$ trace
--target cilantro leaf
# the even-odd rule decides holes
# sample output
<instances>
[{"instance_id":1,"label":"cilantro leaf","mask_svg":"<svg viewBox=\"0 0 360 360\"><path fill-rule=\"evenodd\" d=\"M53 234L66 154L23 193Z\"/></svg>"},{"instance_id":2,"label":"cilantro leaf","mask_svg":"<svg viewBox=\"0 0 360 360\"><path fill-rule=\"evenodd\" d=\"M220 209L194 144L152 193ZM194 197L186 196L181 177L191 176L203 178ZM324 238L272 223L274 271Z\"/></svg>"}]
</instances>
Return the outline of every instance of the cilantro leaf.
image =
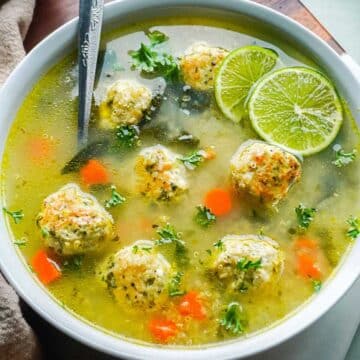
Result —
<instances>
[{"instance_id":1,"label":"cilantro leaf","mask_svg":"<svg viewBox=\"0 0 360 360\"><path fill-rule=\"evenodd\" d=\"M135 125L123 125L125 126L118 127L116 132L116 136L119 141L124 147L131 148L137 146L139 143L139 132L140 134L139 128Z\"/></svg>"},{"instance_id":2,"label":"cilantro leaf","mask_svg":"<svg viewBox=\"0 0 360 360\"><path fill-rule=\"evenodd\" d=\"M220 320L219 322L221 326L225 328L226 331L230 332L235 335L240 334L244 332L245 324L243 310L240 304L236 302L231 302L227 307L223 316Z\"/></svg>"},{"instance_id":3,"label":"cilantro leaf","mask_svg":"<svg viewBox=\"0 0 360 360\"><path fill-rule=\"evenodd\" d=\"M360 222L359 218L353 217L355 216L350 216L347 221L346 221L349 226L348 230L347 231L347 236L351 238L352 240L356 240L356 239L360 234Z\"/></svg>"},{"instance_id":4,"label":"cilantro leaf","mask_svg":"<svg viewBox=\"0 0 360 360\"><path fill-rule=\"evenodd\" d=\"M3 211L12 218L15 224L21 223L19 222L24 218L24 214L22 210L12 211L10 211L4 207L3 206Z\"/></svg>"},{"instance_id":5,"label":"cilantro leaf","mask_svg":"<svg viewBox=\"0 0 360 360\"><path fill-rule=\"evenodd\" d=\"M262 266L262 259L260 258L256 261L249 260L246 258L241 258L237 263L237 267L239 270L243 270L246 271L252 269L256 270Z\"/></svg>"},{"instance_id":6,"label":"cilantro leaf","mask_svg":"<svg viewBox=\"0 0 360 360\"><path fill-rule=\"evenodd\" d=\"M105 201L105 208L108 209L115 207L122 204L126 201L126 198L118 193L116 190L116 188L113 184L111 187L111 197L110 199Z\"/></svg>"},{"instance_id":7,"label":"cilantro leaf","mask_svg":"<svg viewBox=\"0 0 360 360\"><path fill-rule=\"evenodd\" d=\"M355 148L353 151L346 153L343 149L341 145L338 144L334 145L333 149L335 152L335 160L331 163L340 168L347 165L351 163L355 160L357 152Z\"/></svg>"},{"instance_id":8,"label":"cilantro leaf","mask_svg":"<svg viewBox=\"0 0 360 360\"><path fill-rule=\"evenodd\" d=\"M183 272L177 272L171 279L169 285L168 292L170 297L180 296L184 294L185 292L181 290L180 291L181 280L184 274Z\"/></svg>"},{"instance_id":9,"label":"cilantro leaf","mask_svg":"<svg viewBox=\"0 0 360 360\"><path fill-rule=\"evenodd\" d=\"M303 205L304 204L299 204L299 205L295 210L296 213L299 226L303 228L308 228L311 222L313 221L315 213L317 212L317 208L308 208Z\"/></svg>"},{"instance_id":10,"label":"cilantro leaf","mask_svg":"<svg viewBox=\"0 0 360 360\"><path fill-rule=\"evenodd\" d=\"M216 217L207 207L203 206L197 206L197 213L195 216L195 221L201 226L206 228L207 227L216 222Z\"/></svg>"},{"instance_id":11,"label":"cilantro leaf","mask_svg":"<svg viewBox=\"0 0 360 360\"><path fill-rule=\"evenodd\" d=\"M133 60L132 68L137 69L148 75L155 76L161 76L170 81L177 81L180 75L178 63L171 55L163 52L159 52L156 48L158 45L168 40L168 37L160 31L147 32L147 36L151 42L148 46L141 42L140 49L130 51L129 53Z\"/></svg>"}]
</instances>

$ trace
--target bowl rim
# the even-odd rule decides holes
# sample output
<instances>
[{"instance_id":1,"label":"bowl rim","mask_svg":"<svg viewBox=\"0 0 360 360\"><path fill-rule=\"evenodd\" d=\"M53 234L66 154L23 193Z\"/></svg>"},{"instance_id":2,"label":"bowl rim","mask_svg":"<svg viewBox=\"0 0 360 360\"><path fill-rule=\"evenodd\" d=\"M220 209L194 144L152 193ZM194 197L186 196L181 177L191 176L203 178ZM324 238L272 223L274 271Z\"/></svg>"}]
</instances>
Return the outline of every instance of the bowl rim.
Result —
<instances>
[{"instance_id":1,"label":"bowl rim","mask_svg":"<svg viewBox=\"0 0 360 360\"><path fill-rule=\"evenodd\" d=\"M206 359L210 356L221 359L241 358L267 350L291 338L312 324L330 309L346 292L360 275L360 264L357 260L360 254L360 241L356 242L340 264L337 272L317 296L312 298L293 313L271 328L250 336L227 342L193 348L178 348L138 344L124 338L118 338L94 327L61 307L38 281L32 276L12 243L4 215L0 217L0 232L8 241L0 241L0 269L20 296L40 315L57 328L73 338L104 353L134 359L154 358L167 359L171 357L187 359ZM218 0L197 0L195 7L231 11L263 21L286 32L293 39L299 41L302 47L306 47L325 67L333 70L340 86L354 108L360 105L354 94L359 94L360 85L335 51L327 44L307 29L293 20L265 6L245 0L228 0L219 4ZM9 128L13 121L7 101L17 103L12 94L20 93L21 100L28 90L20 91L19 80L30 83L30 89L33 85L29 72L39 58L50 50L49 58L61 53L62 49L70 44L76 32L78 18L74 18L56 30L38 44L14 70L0 90L0 110L3 106L7 111L0 112L0 137L1 157ZM194 7L194 0L118 0L105 4L104 23L128 13L150 9L168 7Z\"/></svg>"}]
</instances>

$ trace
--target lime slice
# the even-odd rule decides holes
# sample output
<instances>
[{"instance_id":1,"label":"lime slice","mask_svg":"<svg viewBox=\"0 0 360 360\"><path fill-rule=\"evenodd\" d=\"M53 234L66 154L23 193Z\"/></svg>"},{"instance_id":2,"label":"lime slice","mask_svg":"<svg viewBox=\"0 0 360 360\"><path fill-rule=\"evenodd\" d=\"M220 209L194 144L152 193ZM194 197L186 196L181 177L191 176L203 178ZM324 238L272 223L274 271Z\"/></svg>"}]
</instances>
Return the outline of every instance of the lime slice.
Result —
<instances>
[{"instance_id":1,"label":"lime slice","mask_svg":"<svg viewBox=\"0 0 360 360\"><path fill-rule=\"evenodd\" d=\"M246 111L244 104L250 89L255 82L274 67L277 61L278 57L275 51L257 46L246 46L232 51L223 61L217 73L215 81L215 95L217 103L219 107L226 117L235 122L239 122L244 115Z\"/></svg>"},{"instance_id":2,"label":"lime slice","mask_svg":"<svg viewBox=\"0 0 360 360\"><path fill-rule=\"evenodd\" d=\"M317 71L308 68L298 67L291 67L281 69L265 76L255 86L248 102L249 116L255 130L263 139L271 143L277 144L289 150L304 155L311 155L324 149L332 142L339 130L343 120L341 104L335 89L328 79Z\"/></svg>"}]
</instances>

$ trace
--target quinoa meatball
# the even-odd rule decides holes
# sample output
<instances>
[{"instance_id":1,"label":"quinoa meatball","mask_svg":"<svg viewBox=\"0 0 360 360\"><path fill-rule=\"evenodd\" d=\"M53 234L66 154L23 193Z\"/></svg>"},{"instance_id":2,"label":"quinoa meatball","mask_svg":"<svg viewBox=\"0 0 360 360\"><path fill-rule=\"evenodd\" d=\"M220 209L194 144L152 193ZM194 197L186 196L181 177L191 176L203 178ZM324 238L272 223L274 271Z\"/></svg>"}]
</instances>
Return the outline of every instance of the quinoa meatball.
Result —
<instances>
[{"instance_id":1,"label":"quinoa meatball","mask_svg":"<svg viewBox=\"0 0 360 360\"><path fill-rule=\"evenodd\" d=\"M113 218L98 202L96 198L89 194L82 192L80 188L75 184L69 184L44 199L41 210L37 217L37 223L40 228L46 246L51 248L61 255L70 255L79 254L95 250L104 242L112 237L113 233Z\"/></svg>"},{"instance_id":2,"label":"quinoa meatball","mask_svg":"<svg viewBox=\"0 0 360 360\"><path fill-rule=\"evenodd\" d=\"M250 194L264 203L275 205L281 200L285 198L291 186L301 178L301 165L297 158L293 155L276 146L270 145L260 141L247 141L241 145L233 156L230 162L230 169L233 184L237 190L244 191Z\"/></svg>"},{"instance_id":3,"label":"quinoa meatball","mask_svg":"<svg viewBox=\"0 0 360 360\"><path fill-rule=\"evenodd\" d=\"M234 291L244 292L250 289L259 287L267 283L271 283L277 280L282 274L284 263L284 256L277 242L265 236L255 235L227 235L221 241L222 246L218 250L212 268L219 280Z\"/></svg>"},{"instance_id":4,"label":"quinoa meatball","mask_svg":"<svg viewBox=\"0 0 360 360\"><path fill-rule=\"evenodd\" d=\"M110 265L106 273L105 279L116 300L121 303L125 302L130 304L135 307L145 309L155 309L160 307L167 301L168 297L167 289L171 275L171 266L164 256L155 250L153 241L145 240L139 240L132 245L125 247L116 253L111 260Z\"/></svg>"},{"instance_id":5,"label":"quinoa meatball","mask_svg":"<svg viewBox=\"0 0 360 360\"><path fill-rule=\"evenodd\" d=\"M108 87L104 101L100 104L99 113L100 117L99 126L105 129L112 129L122 125L127 125L138 124L142 119L146 110L150 107L152 99L152 94L150 89L134 80L122 80L117 81Z\"/></svg>"},{"instance_id":6,"label":"quinoa meatball","mask_svg":"<svg viewBox=\"0 0 360 360\"><path fill-rule=\"evenodd\" d=\"M178 160L179 156L161 145L157 145L143 149L139 154L136 161L135 170L137 177L137 185L139 193L153 200L171 200L178 197L188 189L188 184L186 178L186 173L185 168L182 163Z\"/></svg>"},{"instance_id":7,"label":"quinoa meatball","mask_svg":"<svg viewBox=\"0 0 360 360\"><path fill-rule=\"evenodd\" d=\"M194 44L186 50L184 55L180 61L180 68L185 83L196 90L209 90L213 88L216 68L228 54L228 51L224 49L216 47L211 47L207 44L203 42L199 42Z\"/></svg>"}]
</instances>

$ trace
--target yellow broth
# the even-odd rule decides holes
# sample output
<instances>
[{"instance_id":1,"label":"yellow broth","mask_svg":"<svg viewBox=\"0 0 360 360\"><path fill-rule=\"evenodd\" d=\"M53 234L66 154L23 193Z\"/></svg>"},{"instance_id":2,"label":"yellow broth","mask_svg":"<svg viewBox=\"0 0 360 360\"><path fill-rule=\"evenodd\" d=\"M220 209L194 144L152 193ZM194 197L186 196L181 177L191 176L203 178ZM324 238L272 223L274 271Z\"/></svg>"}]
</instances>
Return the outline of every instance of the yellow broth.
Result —
<instances>
[{"instance_id":1,"label":"yellow broth","mask_svg":"<svg viewBox=\"0 0 360 360\"><path fill-rule=\"evenodd\" d=\"M142 138L141 147L121 157L105 156L104 163L111 171L111 182L127 199L126 203L110 211L114 218L118 240L112 242L97 254L87 254L80 270L63 272L61 279L49 285L48 289L63 306L93 324L117 335L148 342L153 341L147 325L154 314L128 309L127 305L116 303L97 274L104 261L109 255L139 239L157 239L156 232L151 225L167 221L180 231L189 250L190 264L182 281L186 290L196 290L202 293L208 315L206 320L183 319L175 310L179 297L169 298L170 304L164 315L182 324L181 331L169 344L193 345L215 342L231 336L219 330L218 319L225 303L238 300L245 310L247 319L247 334L269 327L292 312L314 294L312 282L297 275L293 243L297 236L293 231L297 225L294 209L302 202L319 210L306 234L318 240L325 255L323 282L330 275L351 243L346 234L346 220L351 214L358 215L360 210L359 191L359 161L338 170L331 162L335 157L331 146L318 154L304 159L302 180L292 188L287 198L277 206L277 211L265 211L242 199L234 197L233 209L229 215L218 218L216 224L206 229L200 227L194 221L196 206L203 203L205 193L214 187L229 188L229 159L243 141L258 138L246 118L239 124L235 124L225 118L216 107L212 98L209 108L202 113L189 114L165 101L156 121L168 123L175 133L180 126L199 138L202 147L214 146L217 157L188 172L190 190L178 202L153 205L135 193L134 160L141 148L162 142L149 134ZM76 153L76 131L77 113L75 56L68 56L42 77L25 99L13 124L7 143L2 165L4 195L7 209L22 209L26 217L18 225L9 220L14 239L27 238L27 244L19 248L28 263L43 244L35 220L44 198L69 182L79 183L85 191L90 191L82 184L78 173L61 175L62 166ZM264 34L246 35L246 30L234 24L195 18L177 18L136 25L107 34L102 38L102 47L116 52L121 66L115 71L102 71L95 93L95 100L98 104L107 86L119 78L136 78L154 89L162 80L143 80L137 71L132 71L128 51L138 48L141 41L147 41L143 31L150 28L162 31L170 37L165 46L167 52L179 57L189 45L196 41L206 41L215 46L231 49L254 43L277 50L280 56L280 66L304 65L317 66L284 43L263 41ZM227 234L258 234L261 232L276 240L285 254L285 270L278 284L256 291L230 296L206 275L207 249L213 249L213 244ZM28 140L38 135L50 138L55 150L49 158L33 162L28 156ZM348 149L359 148L358 130L350 117L346 117L335 143L343 144ZM109 196L109 190L90 189L102 204ZM189 151L186 146L169 145L170 149L182 155ZM98 115L94 109L93 118Z\"/></svg>"}]
</instances>

